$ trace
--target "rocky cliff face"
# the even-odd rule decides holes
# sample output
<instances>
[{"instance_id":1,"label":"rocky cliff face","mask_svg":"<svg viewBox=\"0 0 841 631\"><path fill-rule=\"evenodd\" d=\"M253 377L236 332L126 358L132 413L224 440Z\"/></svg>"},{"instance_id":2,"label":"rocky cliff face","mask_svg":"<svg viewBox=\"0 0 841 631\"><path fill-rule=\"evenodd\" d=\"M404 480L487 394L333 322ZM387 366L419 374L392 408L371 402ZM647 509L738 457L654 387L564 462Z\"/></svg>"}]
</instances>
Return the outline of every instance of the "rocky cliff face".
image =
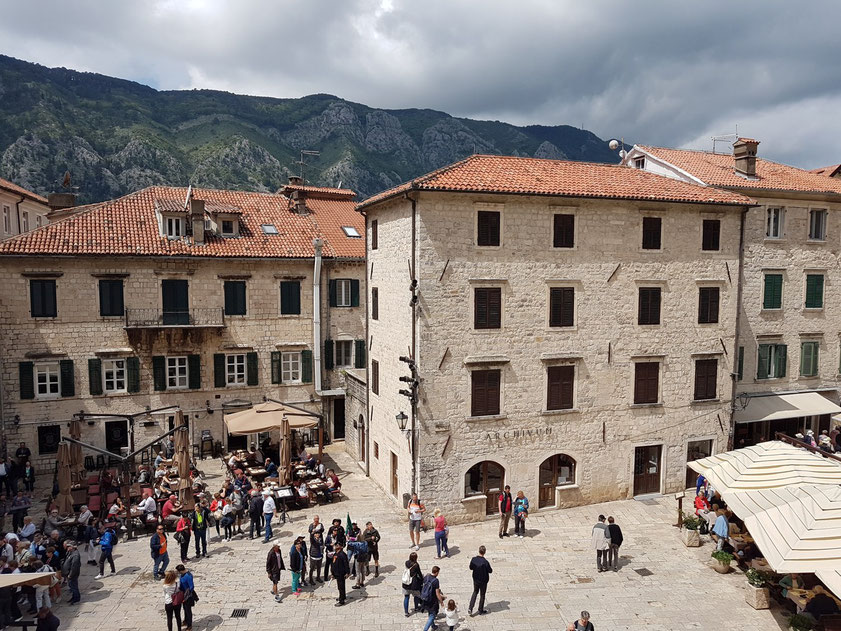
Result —
<instances>
[{"instance_id":1,"label":"rocky cliff face","mask_svg":"<svg viewBox=\"0 0 841 631\"><path fill-rule=\"evenodd\" d=\"M379 110L323 94L297 99L271 99L208 91L160 92L129 81L62 69L50 69L0 55L0 175L43 195L58 190L65 171L69 171L82 203L100 201L155 184L187 185L266 191L280 189L291 173L299 174L301 150L319 150L320 156L306 156L305 175L310 183L353 188L362 198L475 153L485 153L611 162L617 159L602 140L589 132L571 127L516 127L505 123L459 119L434 110Z\"/></svg>"}]
</instances>

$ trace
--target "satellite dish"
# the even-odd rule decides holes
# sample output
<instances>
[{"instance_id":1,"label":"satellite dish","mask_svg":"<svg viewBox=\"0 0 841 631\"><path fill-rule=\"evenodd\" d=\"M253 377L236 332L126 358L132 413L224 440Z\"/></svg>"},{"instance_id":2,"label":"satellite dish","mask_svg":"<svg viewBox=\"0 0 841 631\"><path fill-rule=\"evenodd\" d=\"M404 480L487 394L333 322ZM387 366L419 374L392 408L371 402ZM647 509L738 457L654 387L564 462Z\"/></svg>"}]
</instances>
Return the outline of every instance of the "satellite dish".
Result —
<instances>
[{"instance_id":1,"label":"satellite dish","mask_svg":"<svg viewBox=\"0 0 841 631\"><path fill-rule=\"evenodd\" d=\"M609 141L608 145L610 149L614 151L619 147L619 142L615 139L613 139Z\"/></svg>"}]
</instances>

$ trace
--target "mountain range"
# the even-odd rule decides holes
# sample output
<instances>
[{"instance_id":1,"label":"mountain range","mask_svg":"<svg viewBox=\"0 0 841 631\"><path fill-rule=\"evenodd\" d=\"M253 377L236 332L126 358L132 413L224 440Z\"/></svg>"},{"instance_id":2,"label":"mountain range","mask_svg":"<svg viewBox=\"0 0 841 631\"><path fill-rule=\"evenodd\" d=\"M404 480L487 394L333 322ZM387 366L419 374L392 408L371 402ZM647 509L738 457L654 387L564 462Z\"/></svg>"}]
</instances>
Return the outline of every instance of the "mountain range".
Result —
<instances>
[{"instance_id":1,"label":"mountain range","mask_svg":"<svg viewBox=\"0 0 841 631\"><path fill-rule=\"evenodd\" d=\"M429 109L383 110L324 94L289 99L239 95L213 90L160 91L135 82L87 72L47 67L0 55L0 176L41 194L60 191L66 170L82 204L113 198L150 185L182 185L271 192L285 184L289 175L301 175L302 150L320 152L303 156L307 184L352 188L362 198L475 153L480 153L608 162L619 160L606 142L587 130L566 126L517 126L501 122L460 118Z\"/></svg>"}]
</instances>

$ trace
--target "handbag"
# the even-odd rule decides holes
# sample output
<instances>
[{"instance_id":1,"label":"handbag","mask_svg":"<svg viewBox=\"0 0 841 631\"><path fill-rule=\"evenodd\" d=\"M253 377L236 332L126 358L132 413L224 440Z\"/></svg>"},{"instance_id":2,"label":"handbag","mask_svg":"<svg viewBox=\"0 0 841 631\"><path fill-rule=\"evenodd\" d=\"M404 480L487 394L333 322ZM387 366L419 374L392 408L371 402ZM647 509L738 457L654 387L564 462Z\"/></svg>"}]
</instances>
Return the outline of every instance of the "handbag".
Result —
<instances>
[{"instance_id":1,"label":"handbag","mask_svg":"<svg viewBox=\"0 0 841 631\"><path fill-rule=\"evenodd\" d=\"M184 537L181 531L176 531L175 535L174 533L174 538L177 543L182 544L184 543Z\"/></svg>"},{"instance_id":2,"label":"handbag","mask_svg":"<svg viewBox=\"0 0 841 631\"><path fill-rule=\"evenodd\" d=\"M178 590L173 594L172 599L172 603L174 606L178 606L182 605L185 599L185 592Z\"/></svg>"}]
</instances>

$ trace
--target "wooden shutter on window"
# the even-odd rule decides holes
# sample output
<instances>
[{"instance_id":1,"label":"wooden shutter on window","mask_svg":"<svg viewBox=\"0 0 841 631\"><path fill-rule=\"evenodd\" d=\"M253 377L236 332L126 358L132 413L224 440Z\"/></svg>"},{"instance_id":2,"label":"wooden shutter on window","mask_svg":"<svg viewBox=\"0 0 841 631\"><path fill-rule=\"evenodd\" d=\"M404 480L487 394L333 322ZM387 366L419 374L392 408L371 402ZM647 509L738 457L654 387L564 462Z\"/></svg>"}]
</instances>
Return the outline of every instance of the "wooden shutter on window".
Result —
<instances>
[{"instance_id":1,"label":"wooden shutter on window","mask_svg":"<svg viewBox=\"0 0 841 631\"><path fill-rule=\"evenodd\" d=\"M360 304L360 298L359 294L360 288L360 283L358 279L350 279L351 295L351 307L358 307Z\"/></svg>"},{"instance_id":2,"label":"wooden shutter on window","mask_svg":"<svg viewBox=\"0 0 841 631\"><path fill-rule=\"evenodd\" d=\"M781 378L786 376L787 368L787 345L781 344L776 346L776 370L775 377Z\"/></svg>"},{"instance_id":3,"label":"wooden shutter on window","mask_svg":"<svg viewBox=\"0 0 841 631\"><path fill-rule=\"evenodd\" d=\"M226 355L221 353L217 353L213 355L214 375L214 387L218 388L222 388L226 386L227 379L226 378Z\"/></svg>"},{"instance_id":4,"label":"wooden shutter on window","mask_svg":"<svg viewBox=\"0 0 841 631\"><path fill-rule=\"evenodd\" d=\"M547 410L551 410L572 409L573 405L574 377L575 370L574 366L550 366L547 371L548 384L547 393Z\"/></svg>"},{"instance_id":5,"label":"wooden shutter on window","mask_svg":"<svg viewBox=\"0 0 841 631\"><path fill-rule=\"evenodd\" d=\"M255 386L259 384L259 371L258 356L256 352L248 352L246 355L246 369L247 373L246 375L247 385L251 386Z\"/></svg>"},{"instance_id":6,"label":"wooden shutter on window","mask_svg":"<svg viewBox=\"0 0 841 631\"><path fill-rule=\"evenodd\" d=\"M311 350L303 350L301 353L301 383L311 383L313 379L313 358Z\"/></svg>"},{"instance_id":7,"label":"wooden shutter on window","mask_svg":"<svg viewBox=\"0 0 841 631\"><path fill-rule=\"evenodd\" d=\"M371 318L374 320L378 320L378 288L374 286L371 290Z\"/></svg>"},{"instance_id":8,"label":"wooden shutter on window","mask_svg":"<svg viewBox=\"0 0 841 631\"><path fill-rule=\"evenodd\" d=\"M763 302L763 309L777 309L781 308L781 302L782 282L783 278L781 274L765 274L765 288Z\"/></svg>"},{"instance_id":9,"label":"wooden shutter on window","mask_svg":"<svg viewBox=\"0 0 841 631\"><path fill-rule=\"evenodd\" d=\"M300 294L300 281L283 281L280 286L281 292L281 315L298 315L301 313ZM332 287L333 281L330 282Z\"/></svg>"},{"instance_id":10,"label":"wooden shutter on window","mask_svg":"<svg viewBox=\"0 0 841 631\"><path fill-rule=\"evenodd\" d=\"M487 329L500 328L501 324L501 288L477 288L474 289L474 328L479 329Z\"/></svg>"},{"instance_id":11,"label":"wooden shutter on window","mask_svg":"<svg viewBox=\"0 0 841 631\"><path fill-rule=\"evenodd\" d=\"M635 364L635 380L634 403L638 404L653 403L657 403L659 395L659 363L655 362L643 362Z\"/></svg>"},{"instance_id":12,"label":"wooden shutter on window","mask_svg":"<svg viewBox=\"0 0 841 631\"><path fill-rule=\"evenodd\" d=\"M370 373L371 387L371 391L375 394L379 394L379 365L376 360L372 360L371 363Z\"/></svg>"},{"instance_id":13,"label":"wooden shutter on window","mask_svg":"<svg viewBox=\"0 0 841 631\"><path fill-rule=\"evenodd\" d=\"M699 289L699 306L698 323L717 323L719 319L719 299L720 293L718 288L704 287Z\"/></svg>"},{"instance_id":14,"label":"wooden shutter on window","mask_svg":"<svg viewBox=\"0 0 841 631\"><path fill-rule=\"evenodd\" d=\"M336 307L338 303L337 292L337 282L334 278L329 281L329 307Z\"/></svg>"},{"instance_id":15,"label":"wooden shutter on window","mask_svg":"<svg viewBox=\"0 0 841 631\"><path fill-rule=\"evenodd\" d=\"M23 400L35 398L34 377L34 366L33 362L26 361L28 362L19 362L19 382L20 398Z\"/></svg>"},{"instance_id":16,"label":"wooden shutter on window","mask_svg":"<svg viewBox=\"0 0 841 631\"><path fill-rule=\"evenodd\" d=\"M200 355L188 355L188 387L191 389L201 389L201 359Z\"/></svg>"},{"instance_id":17,"label":"wooden shutter on window","mask_svg":"<svg viewBox=\"0 0 841 631\"><path fill-rule=\"evenodd\" d=\"M574 223L575 217L571 214L554 214L553 237L553 246L557 248L570 248L574 247Z\"/></svg>"},{"instance_id":18,"label":"wooden shutter on window","mask_svg":"<svg viewBox=\"0 0 841 631\"><path fill-rule=\"evenodd\" d=\"M815 274L809 274L806 278L806 293L805 308L823 308L823 293L824 279L823 275Z\"/></svg>"},{"instance_id":19,"label":"wooden shutter on window","mask_svg":"<svg viewBox=\"0 0 841 631\"><path fill-rule=\"evenodd\" d=\"M479 211L477 217L477 244L481 246L498 246L500 242L500 213L497 211Z\"/></svg>"},{"instance_id":20,"label":"wooden shutter on window","mask_svg":"<svg viewBox=\"0 0 841 631\"><path fill-rule=\"evenodd\" d=\"M354 367L358 369L366 367L366 349L365 340L355 340L355 352Z\"/></svg>"},{"instance_id":21,"label":"wooden shutter on window","mask_svg":"<svg viewBox=\"0 0 841 631\"><path fill-rule=\"evenodd\" d=\"M378 247L378 220L371 220L371 249L375 251Z\"/></svg>"},{"instance_id":22,"label":"wooden shutter on window","mask_svg":"<svg viewBox=\"0 0 841 631\"><path fill-rule=\"evenodd\" d=\"M271 384L279 384L282 382L281 359L281 353L278 351L271 351Z\"/></svg>"},{"instance_id":23,"label":"wooden shutter on window","mask_svg":"<svg viewBox=\"0 0 841 631\"><path fill-rule=\"evenodd\" d=\"M334 344L333 340L329 339L325 339L324 346L324 359L325 369L329 370L333 369L334 365Z\"/></svg>"},{"instance_id":24,"label":"wooden shutter on window","mask_svg":"<svg viewBox=\"0 0 841 631\"><path fill-rule=\"evenodd\" d=\"M703 220L702 229L702 250L709 251L716 251L720 249L720 220Z\"/></svg>"},{"instance_id":25,"label":"wooden shutter on window","mask_svg":"<svg viewBox=\"0 0 841 631\"><path fill-rule=\"evenodd\" d=\"M472 395L471 398L471 415L476 416L495 415L499 414L500 386L500 370L480 370L471 372Z\"/></svg>"},{"instance_id":26,"label":"wooden shutter on window","mask_svg":"<svg viewBox=\"0 0 841 631\"><path fill-rule=\"evenodd\" d=\"M660 312L661 292L660 288L639 288L639 295L638 323L642 325L649 324L660 324Z\"/></svg>"},{"instance_id":27,"label":"wooden shutter on window","mask_svg":"<svg viewBox=\"0 0 841 631\"><path fill-rule=\"evenodd\" d=\"M717 359L704 359L695 361L695 367L694 400L702 400L715 399L717 395Z\"/></svg>"},{"instance_id":28,"label":"wooden shutter on window","mask_svg":"<svg viewBox=\"0 0 841 631\"><path fill-rule=\"evenodd\" d=\"M739 381L743 380L744 368L744 346L740 346L738 350L737 369L737 380Z\"/></svg>"},{"instance_id":29,"label":"wooden shutter on window","mask_svg":"<svg viewBox=\"0 0 841 631\"><path fill-rule=\"evenodd\" d=\"M60 376L60 385L61 397L71 397L75 396L75 384L74 365L73 360L62 360L59 362Z\"/></svg>"},{"instance_id":30,"label":"wooden shutter on window","mask_svg":"<svg viewBox=\"0 0 841 631\"><path fill-rule=\"evenodd\" d=\"M103 394L102 371L101 360L97 358L92 358L88 360L89 378L89 393L94 396Z\"/></svg>"},{"instance_id":31,"label":"wooden shutter on window","mask_svg":"<svg viewBox=\"0 0 841 631\"><path fill-rule=\"evenodd\" d=\"M163 391L167 389L166 362L166 358L163 356L152 356L153 374L153 386L155 391Z\"/></svg>"},{"instance_id":32,"label":"wooden shutter on window","mask_svg":"<svg viewBox=\"0 0 841 631\"><path fill-rule=\"evenodd\" d=\"M566 327L574 325L574 288L570 287L552 288L550 291L550 326L557 327Z\"/></svg>"},{"instance_id":33,"label":"wooden shutter on window","mask_svg":"<svg viewBox=\"0 0 841 631\"><path fill-rule=\"evenodd\" d=\"M767 379L769 374L769 365L770 345L764 344L760 344L758 348L757 379Z\"/></svg>"},{"instance_id":34,"label":"wooden shutter on window","mask_svg":"<svg viewBox=\"0 0 841 631\"><path fill-rule=\"evenodd\" d=\"M127 357L126 362L127 392L131 393L136 393L140 391L140 363L138 357Z\"/></svg>"},{"instance_id":35,"label":"wooden shutter on window","mask_svg":"<svg viewBox=\"0 0 841 631\"><path fill-rule=\"evenodd\" d=\"M661 218L657 217L643 217L643 241L642 245L643 249L661 249L661 227L662 225Z\"/></svg>"}]
</instances>

